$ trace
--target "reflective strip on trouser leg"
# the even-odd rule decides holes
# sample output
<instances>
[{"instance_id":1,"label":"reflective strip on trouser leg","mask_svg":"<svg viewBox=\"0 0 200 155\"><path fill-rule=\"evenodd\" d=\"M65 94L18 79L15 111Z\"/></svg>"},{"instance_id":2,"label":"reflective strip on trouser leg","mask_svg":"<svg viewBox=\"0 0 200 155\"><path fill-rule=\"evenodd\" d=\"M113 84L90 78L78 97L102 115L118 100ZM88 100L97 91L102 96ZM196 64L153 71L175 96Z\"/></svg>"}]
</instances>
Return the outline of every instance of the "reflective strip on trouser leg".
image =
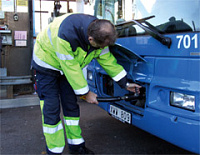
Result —
<instances>
[{"instance_id":1,"label":"reflective strip on trouser leg","mask_svg":"<svg viewBox=\"0 0 200 155\"><path fill-rule=\"evenodd\" d=\"M81 129L79 125L79 119L81 118L77 117L64 117L66 132L68 144L73 145L78 145L83 143L84 141L84 140L81 135Z\"/></svg>"},{"instance_id":2,"label":"reflective strip on trouser leg","mask_svg":"<svg viewBox=\"0 0 200 155\"><path fill-rule=\"evenodd\" d=\"M62 121L58 122L56 125L52 125L44 124L44 117L43 113L44 101L42 100L41 99L40 104L42 113L42 117L43 131L46 141L47 146L49 150L50 151L54 153L62 153L65 145L64 131L63 128Z\"/></svg>"}]
</instances>

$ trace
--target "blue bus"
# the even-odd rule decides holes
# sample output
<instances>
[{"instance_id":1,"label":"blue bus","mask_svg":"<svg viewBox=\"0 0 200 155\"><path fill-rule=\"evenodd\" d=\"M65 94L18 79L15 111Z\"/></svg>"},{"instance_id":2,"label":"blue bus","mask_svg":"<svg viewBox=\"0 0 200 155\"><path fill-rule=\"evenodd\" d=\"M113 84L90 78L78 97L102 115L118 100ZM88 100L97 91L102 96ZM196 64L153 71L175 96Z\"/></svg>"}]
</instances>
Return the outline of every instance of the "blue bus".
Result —
<instances>
[{"instance_id":1,"label":"blue bus","mask_svg":"<svg viewBox=\"0 0 200 155\"><path fill-rule=\"evenodd\" d=\"M113 117L125 123L129 123L177 146L195 153L200 153L200 46L200 1L198 0L120 0L95 0L95 16L99 18L111 20L115 25L118 33L118 38L115 45L109 48L119 63L124 67L128 74L128 79L133 82L137 83L142 86L139 94L133 94L124 89L121 89L107 74L101 67L95 59L88 65L87 72L87 79L91 91L97 93L98 97L105 99L104 102L100 102L99 106L109 113ZM128 100L124 99L124 96L133 96ZM122 99L118 100L119 96Z\"/></svg>"}]
</instances>

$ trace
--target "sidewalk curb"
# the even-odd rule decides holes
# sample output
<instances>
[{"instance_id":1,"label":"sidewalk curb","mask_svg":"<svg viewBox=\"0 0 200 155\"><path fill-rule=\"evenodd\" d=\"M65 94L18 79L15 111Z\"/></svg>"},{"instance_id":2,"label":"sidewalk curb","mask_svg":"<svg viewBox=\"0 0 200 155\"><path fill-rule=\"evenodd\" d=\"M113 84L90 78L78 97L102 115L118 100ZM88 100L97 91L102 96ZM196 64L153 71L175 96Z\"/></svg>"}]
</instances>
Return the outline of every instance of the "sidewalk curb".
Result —
<instances>
[{"instance_id":1,"label":"sidewalk curb","mask_svg":"<svg viewBox=\"0 0 200 155\"><path fill-rule=\"evenodd\" d=\"M23 107L28 106L39 105L39 101L40 101L38 97L36 96L33 96L29 97L18 98L12 99L4 99L0 100L0 109L11 108Z\"/></svg>"}]
</instances>

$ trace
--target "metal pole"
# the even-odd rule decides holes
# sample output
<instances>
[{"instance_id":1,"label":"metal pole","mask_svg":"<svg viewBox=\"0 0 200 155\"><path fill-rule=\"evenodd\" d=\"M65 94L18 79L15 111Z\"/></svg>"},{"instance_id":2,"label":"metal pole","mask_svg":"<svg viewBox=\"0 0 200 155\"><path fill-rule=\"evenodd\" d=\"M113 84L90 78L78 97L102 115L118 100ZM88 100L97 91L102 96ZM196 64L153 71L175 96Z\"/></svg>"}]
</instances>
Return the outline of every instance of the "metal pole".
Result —
<instances>
[{"instance_id":1,"label":"metal pole","mask_svg":"<svg viewBox=\"0 0 200 155\"><path fill-rule=\"evenodd\" d=\"M69 13L69 0L67 0L67 13Z\"/></svg>"},{"instance_id":2,"label":"metal pole","mask_svg":"<svg viewBox=\"0 0 200 155\"><path fill-rule=\"evenodd\" d=\"M42 31L42 21L41 8L41 0L40 1L40 31Z\"/></svg>"}]
</instances>

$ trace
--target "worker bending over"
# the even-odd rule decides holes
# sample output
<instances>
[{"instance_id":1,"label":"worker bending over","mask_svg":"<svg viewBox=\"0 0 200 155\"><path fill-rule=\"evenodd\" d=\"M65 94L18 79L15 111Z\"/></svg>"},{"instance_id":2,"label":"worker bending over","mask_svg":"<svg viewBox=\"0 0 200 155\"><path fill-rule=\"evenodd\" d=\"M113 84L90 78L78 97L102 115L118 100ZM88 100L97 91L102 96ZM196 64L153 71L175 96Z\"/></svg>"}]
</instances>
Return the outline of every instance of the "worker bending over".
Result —
<instances>
[{"instance_id":1,"label":"worker bending over","mask_svg":"<svg viewBox=\"0 0 200 155\"><path fill-rule=\"evenodd\" d=\"M113 45L115 42L117 35L113 24L107 20L98 19L94 16L81 14L72 14L70 15L64 15L57 18L43 31L38 34L34 48L32 67L36 72L37 92L40 99L40 104L42 113L43 131L45 136L47 152L49 154L61 154L65 146L64 128L60 116L60 104L61 102L63 113L67 139L70 153L75 154L93 154L92 151L85 147L85 142L81 134L81 129L79 125L80 113L76 95L86 95L86 101L90 103L98 104L97 95L90 91L86 80L81 70L95 58L112 79L118 83L121 87L133 92L135 91L135 88L140 89L139 85L131 83L126 87L127 83L127 73L122 66L118 64L115 58L109 50L108 46Z\"/></svg>"}]
</instances>

